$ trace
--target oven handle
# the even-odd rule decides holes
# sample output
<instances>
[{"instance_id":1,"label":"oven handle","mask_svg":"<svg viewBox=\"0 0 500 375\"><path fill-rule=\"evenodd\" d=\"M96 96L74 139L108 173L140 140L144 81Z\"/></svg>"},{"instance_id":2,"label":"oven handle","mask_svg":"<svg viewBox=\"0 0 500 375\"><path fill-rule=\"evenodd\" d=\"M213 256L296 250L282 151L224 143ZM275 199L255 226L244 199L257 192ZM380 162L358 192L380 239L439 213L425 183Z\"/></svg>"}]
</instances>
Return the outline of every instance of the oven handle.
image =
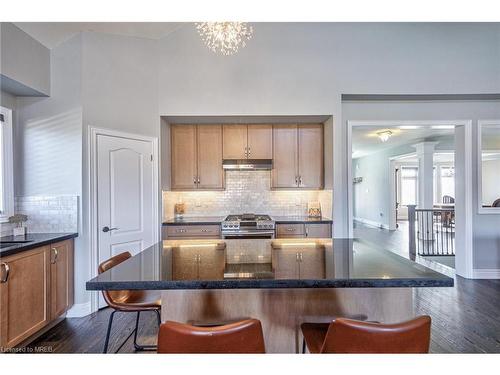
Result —
<instances>
[{"instance_id":1,"label":"oven handle","mask_svg":"<svg viewBox=\"0 0 500 375\"><path fill-rule=\"evenodd\" d=\"M233 238L240 237L253 237L253 236L257 237L266 236L270 236L271 239L274 235L274 231L248 231L230 232L226 232L222 231L222 234L224 238L231 237L235 237Z\"/></svg>"}]
</instances>

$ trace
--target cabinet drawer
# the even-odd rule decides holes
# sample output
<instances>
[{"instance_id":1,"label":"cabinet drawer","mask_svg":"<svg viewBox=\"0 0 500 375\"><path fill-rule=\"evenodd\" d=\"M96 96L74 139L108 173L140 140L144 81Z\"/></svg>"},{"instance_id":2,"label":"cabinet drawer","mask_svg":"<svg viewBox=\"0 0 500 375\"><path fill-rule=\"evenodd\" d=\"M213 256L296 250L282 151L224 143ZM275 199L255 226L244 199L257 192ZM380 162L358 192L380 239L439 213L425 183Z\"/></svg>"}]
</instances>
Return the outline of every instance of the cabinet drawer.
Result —
<instances>
[{"instance_id":1,"label":"cabinet drawer","mask_svg":"<svg viewBox=\"0 0 500 375\"><path fill-rule=\"evenodd\" d=\"M197 238L201 237L204 238L208 237L215 238L220 238L220 225L180 225L176 226L166 226L166 233L167 239L176 238Z\"/></svg>"},{"instance_id":2,"label":"cabinet drawer","mask_svg":"<svg viewBox=\"0 0 500 375\"><path fill-rule=\"evenodd\" d=\"M276 227L276 237L278 238L297 237L301 237L305 236L304 224L277 224Z\"/></svg>"},{"instance_id":3,"label":"cabinet drawer","mask_svg":"<svg viewBox=\"0 0 500 375\"><path fill-rule=\"evenodd\" d=\"M305 231L306 237L313 238L331 238L331 224L323 223L308 223L310 224L305 224Z\"/></svg>"}]
</instances>

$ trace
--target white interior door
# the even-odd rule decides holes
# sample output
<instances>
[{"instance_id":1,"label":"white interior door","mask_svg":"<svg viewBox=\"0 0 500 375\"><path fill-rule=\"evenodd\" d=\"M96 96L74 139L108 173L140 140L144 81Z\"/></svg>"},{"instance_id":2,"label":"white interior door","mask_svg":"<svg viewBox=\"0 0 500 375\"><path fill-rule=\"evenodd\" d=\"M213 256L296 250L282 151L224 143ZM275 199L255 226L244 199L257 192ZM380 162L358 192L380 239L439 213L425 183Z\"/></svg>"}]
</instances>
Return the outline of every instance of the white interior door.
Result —
<instances>
[{"instance_id":1,"label":"white interior door","mask_svg":"<svg viewBox=\"0 0 500 375\"><path fill-rule=\"evenodd\" d=\"M154 196L155 192L154 183L153 142L135 139L98 134L97 139L96 159L97 171L97 246L99 263L117 254L127 251L134 255L156 242L155 236L154 217L157 213ZM98 307L105 307L105 302L101 297Z\"/></svg>"}]
</instances>

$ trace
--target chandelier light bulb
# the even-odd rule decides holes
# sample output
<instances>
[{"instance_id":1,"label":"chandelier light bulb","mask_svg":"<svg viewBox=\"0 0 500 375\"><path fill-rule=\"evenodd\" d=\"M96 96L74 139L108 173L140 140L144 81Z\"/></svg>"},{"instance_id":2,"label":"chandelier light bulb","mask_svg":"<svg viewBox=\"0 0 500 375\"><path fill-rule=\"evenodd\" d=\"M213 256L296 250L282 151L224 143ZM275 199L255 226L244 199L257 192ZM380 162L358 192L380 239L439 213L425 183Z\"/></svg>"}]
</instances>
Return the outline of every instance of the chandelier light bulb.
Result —
<instances>
[{"instance_id":1,"label":"chandelier light bulb","mask_svg":"<svg viewBox=\"0 0 500 375\"><path fill-rule=\"evenodd\" d=\"M253 28L245 22L201 22L195 24L199 34L208 48L216 53L220 53L224 55L232 55L238 52L239 49L245 47L247 42L252 36L253 32Z\"/></svg>"}]
</instances>

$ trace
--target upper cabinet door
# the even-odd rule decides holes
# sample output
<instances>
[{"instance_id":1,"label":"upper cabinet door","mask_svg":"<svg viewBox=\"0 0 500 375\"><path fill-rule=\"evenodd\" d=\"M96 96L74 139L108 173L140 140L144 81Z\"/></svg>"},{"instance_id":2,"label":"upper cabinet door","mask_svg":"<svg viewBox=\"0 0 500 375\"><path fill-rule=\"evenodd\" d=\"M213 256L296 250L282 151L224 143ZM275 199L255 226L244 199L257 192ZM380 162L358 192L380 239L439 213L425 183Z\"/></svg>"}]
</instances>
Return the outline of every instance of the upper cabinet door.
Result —
<instances>
[{"instance_id":1,"label":"upper cabinet door","mask_svg":"<svg viewBox=\"0 0 500 375\"><path fill-rule=\"evenodd\" d=\"M272 125L248 125L248 159L272 159L272 152L273 148L272 139Z\"/></svg>"},{"instance_id":2,"label":"upper cabinet door","mask_svg":"<svg viewBox=\"0 0 500 375\"><path fill-rule=\"evenodd\" d=\"M197 157L196 152L196 125L171 125L171 190L191 190L196 189L197 171L196 161Z\"/></svg>"},{"instance_id":3,"label":"upper cabinet door","mask_svg":"<svg viewBox=\"0 0 500 375\"><path fill-rule=\"evenodd\" d=\"M322 124L298 125L298 165L299 187L310 189L312 188L319 189L323 188L323 129Z\"/></svg>"},{"instance_id":4,"label":"upper cabinet door","mask_svg":"<svg viewBox=\"0 0 500 375\"><path fill-rule=\"evenodd\" d=\"M273 188L296 188L298 180L297 159L297 125L293 124L294 125L273 125L273 159L272 180L271 184Z\"/></svg>"},{"instance_id":5,"label":"upper cabinet door","mask_svg":"<svg viewBox=\"0 0 500 375\"><path fill-rule=\"evenodd\" d=\"M197 136L198 174L198 189L223 189L224 185L222 162L222 150L223 146L222 127L221 125L198 125Z\"/></svg>"},{"instance_id":6,"label":"upper cabinet door","mask_svg":"<svg viewBox=\"0 0 500 375\"><path fill-rule=\"evenodd\" d=\"M223 159L247 159L247 125L223 125Z\"/></svg>"}]
</instances>

